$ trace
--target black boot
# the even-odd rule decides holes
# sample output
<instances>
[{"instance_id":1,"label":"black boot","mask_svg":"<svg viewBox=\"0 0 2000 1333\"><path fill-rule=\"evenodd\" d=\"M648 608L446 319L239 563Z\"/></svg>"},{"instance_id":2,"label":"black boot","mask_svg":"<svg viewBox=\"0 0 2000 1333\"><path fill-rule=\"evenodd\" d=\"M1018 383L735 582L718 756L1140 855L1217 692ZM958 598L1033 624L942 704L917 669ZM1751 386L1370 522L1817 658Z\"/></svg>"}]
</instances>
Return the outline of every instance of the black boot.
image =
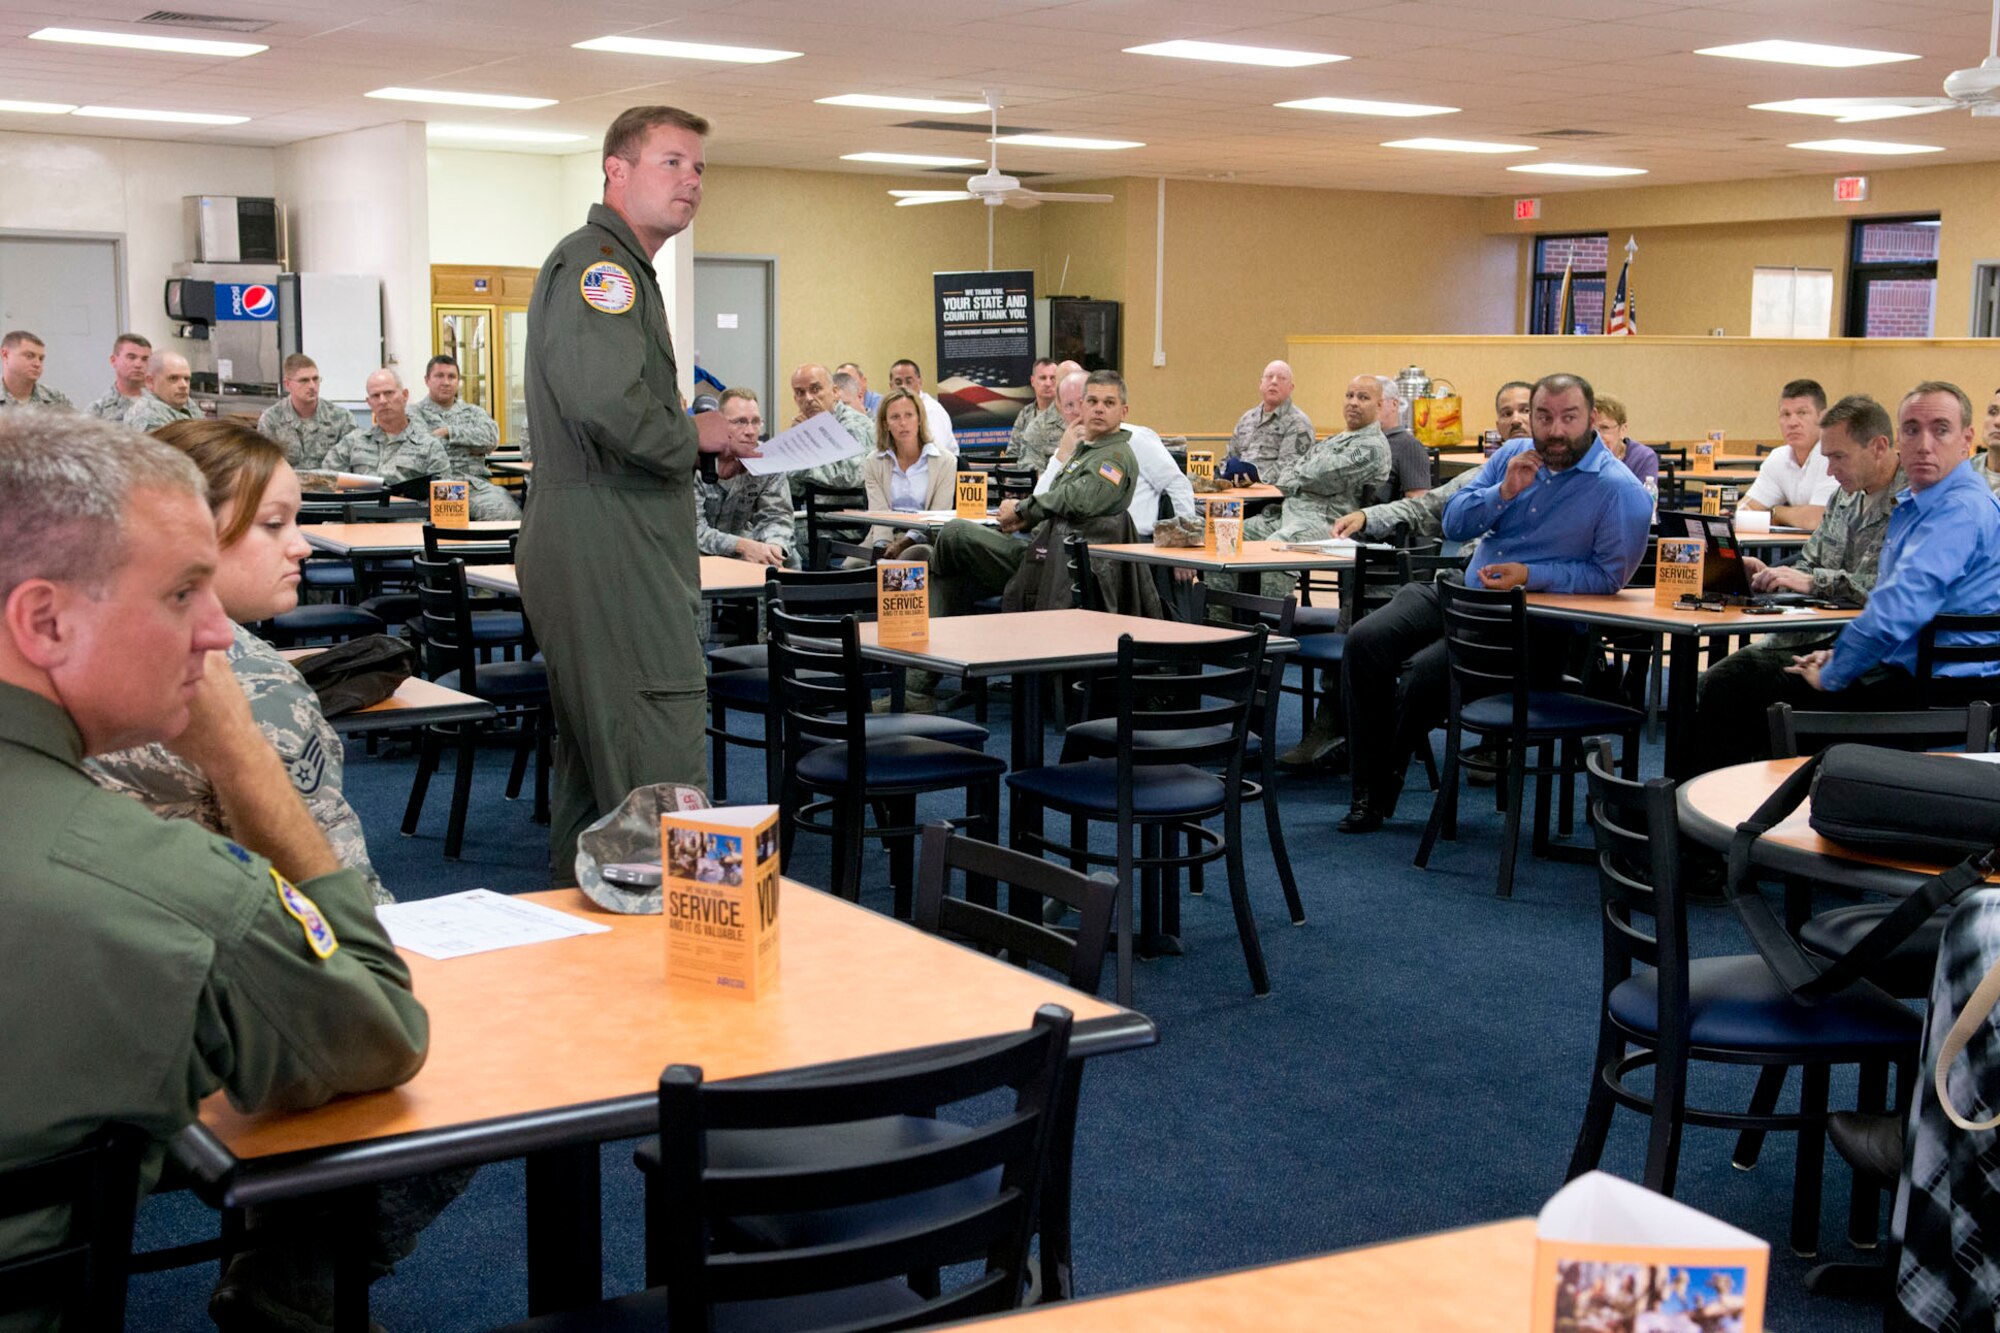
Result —
<instances>
[{"instance_id":1,"label":"black boot","mask_svg":"<svg viewBox=\"0 0 2000 1333\"><path fill-rule=\"evenodd\" d=\"M1895 1188L1900 1177L1904 1155L1904 1128L1901 1115L1843 1111L1830 1114L1827 1123L1828 1138L1840 1155L1862 1176L1883 1188Z\"/></svg>"},{"instance_id":2,"label":"black boot","mask_svg":"<svg viewBox=\"0 0 2000 1333\"><path fill-rule=\"evenodd\" d=\"M1336 825L1338 832L1350 834L1363 834L1378 830L1383 822L1383 816L1377 810L1364 790L1358 784L1349 811Z\"/></svg>"}]
</instances>

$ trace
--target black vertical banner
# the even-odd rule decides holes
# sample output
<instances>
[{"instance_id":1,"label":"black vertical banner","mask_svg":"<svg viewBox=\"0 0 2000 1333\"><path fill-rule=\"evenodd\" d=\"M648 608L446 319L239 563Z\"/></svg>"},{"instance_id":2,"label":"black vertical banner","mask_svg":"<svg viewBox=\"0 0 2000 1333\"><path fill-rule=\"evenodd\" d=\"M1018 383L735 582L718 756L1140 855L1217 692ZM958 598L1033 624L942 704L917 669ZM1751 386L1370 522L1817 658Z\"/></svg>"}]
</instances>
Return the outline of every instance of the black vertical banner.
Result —
<instances>
[{"instance_id":1,"label":"black vertical banner","mask_svg":"<svg viewBox=\"0 0 2000 1333\"><path fill-rule=\"evenodd\" d=\"M950 415L959 445L1005 445L1018 412L1035 401L1030 381L1033 364L1033 271L983 271L934 274L938 358L932 390Z\"/></svg>"}]
</instances>

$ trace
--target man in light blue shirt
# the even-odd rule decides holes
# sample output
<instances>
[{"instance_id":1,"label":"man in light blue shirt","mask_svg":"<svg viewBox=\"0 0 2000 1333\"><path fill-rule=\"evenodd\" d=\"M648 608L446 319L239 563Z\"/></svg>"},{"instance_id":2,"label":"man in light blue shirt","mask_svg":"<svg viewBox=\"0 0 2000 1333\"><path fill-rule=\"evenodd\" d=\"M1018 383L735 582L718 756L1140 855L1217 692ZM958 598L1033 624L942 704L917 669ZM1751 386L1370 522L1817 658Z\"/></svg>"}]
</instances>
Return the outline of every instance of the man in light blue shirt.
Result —
<instances>
[{"instance_id":1,"label":"man in light blue shirt","mask_svg":"<svg viewBox=\"0 0 2000 1333\"><path fill-rule=\"evenodd\" d=\"M1444 535L1458 542L1485 535L1464 575L1468 585L1503 591L1521 586L1537 592L1611 594L1621 589L1644 557L1651 520L1651 501L1634 476L1598 439L1592 423L1594 392L1586 380L1558 373L1536 383L1531 399L1532 439L1511 442L1486 461L1476 478L1451 498L1443 514ZM1338 826L1342 832L1371 833L1394 809L1407 756L1442 716L1449 696L1440 599L1433 584L1410 584L1387 605L1355 623L1347 641L1342 673L1353 774L1353 807ZM1559 676L1573 633L1537 627L1532 662L1537 673Z\"/></svg>"},{"instance_id":2,"label":"man in light blue shirt","mask_svg":"<svg viewBox=\"0 0 2000 1333\"><path fill-rule=\"evenodd\" d=\"M2000 502L1968 461L1975 445L1971 403L1961 388L1948 382L1926 381L1906 395L1898 410L1897 449L1909 487L1898 495L1881 552L1879 574L1864 611L1842 629L1832 648L1800 656L1785 677L1704 694L1699 718L1706 769L1741 757L1744 736L1764 737L1768 705L1781 701L1808 710L1885 711L2000 699L2000 677L1993 662L1946 662L1934 668L1938 678L1926 693L1914 673L1921 630L1940 614L2000 614ZM2000 644L2000 633L1955 633L1941 636L1941 644Z\"/></svg>"}]
</instances>

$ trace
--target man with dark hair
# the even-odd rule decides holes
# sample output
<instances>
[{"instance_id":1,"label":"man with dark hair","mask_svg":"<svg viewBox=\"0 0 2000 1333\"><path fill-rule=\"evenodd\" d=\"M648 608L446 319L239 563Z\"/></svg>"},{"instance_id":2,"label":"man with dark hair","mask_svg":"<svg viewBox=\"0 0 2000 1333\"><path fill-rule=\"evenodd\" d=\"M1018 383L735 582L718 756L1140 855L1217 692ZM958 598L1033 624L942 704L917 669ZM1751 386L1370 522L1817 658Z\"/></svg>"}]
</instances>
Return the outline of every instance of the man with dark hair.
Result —
<instances>
[{"instance_id":1,"label":"man with dark hair","mask_svg":"<svg viewBox=\"0 0 2000 1333\"><path fill-rule=\"evenodd\" d=\"M1940 663L1927 692L1914 677L1920 632L1940 614L1989 614L2000 605L2000 503L1968 464L1974 440L1970 401L1958 385L1925 380L1905 395L1898 410L1897 451L1908 486L1896 496L1881 550L1877 578L1863 612L1841 629L1832 647L1798 656L1782 676L1733 681L1727 690L1712 685L1703 695L1700 718L1704 767L1733 761L1763 738L1768 705L1779 701L1815 711L1873 711L1961 705L1971 700L2000 698L2000 680L1989 661ZM2000 643L1994 633L1953 633L1939 637L1943 644Z\"/></svg>"},{"instance_id":2,"label":"man with dark hair","mask_svg":"<svg viewBox=\"0 0 2000 1333\"><path fill-rule=\"evenodd\" d=\"M1851 395L1827 410L1820 420L1820 448L1840 488L1817 529L1787 564L1773 567L1747 556L1744 563L1755 591L1801 593L1847 603L1864 604L1877 580L1882 549L1897 498L1907 483L1897 457L1894 426L1884 408L1866 395ZM1699 676L1697 697L1703 770L1769 755L1767 727L1760 725L1744 730L1722 714L1742 715L1727 702L1734 696L1769 697L1799 655L1833 647L1837 633L1804 631L1763 636L1709 667Z\"/></svg>"},{"instance_id":3,"label":"man with dark hair","mask_svg":"<svg viewBox=\"0 0 2000 1333\"><path fill-rule=\"evenodd\" d=\"M426 366L426 395L409 409L412 420L442 443L450 465L448 476L469 481L470 518L479 521L507 521L521 518L521 510L512 497L492 482L485 459L499 444L499 430L496 422L482 407L460 399L461 373L456 359L446 354L432 357Z\"/></svg>"},{"instance_id":4,"label":"man with dark hair","mask_svg":"<svg viewBox=\"0 0 2000 1333\"><path fill-rule=\"evenodd\" d=\"M149 340L136 333L120 333L115 341L110 363L114 372L114 382L111 390L88 405L85 410L87 414L98 419L121 422L144 391L149 373L152 348Z\"/></svg>"},{"instance_id":5,"label":"man with dark hair","mask_svg":"<svg viewBox=\"0 0 2000 1333\"><path fill-rule=\"evenodd\" d=\"M1816 528L1839 485L1829 474L1826 461L1818 446L1820 415L1827 410L1824 388L1809 378L1788 382L1781 391L1779 418L1783 447L1773 450L1760 465L1757 478L1741 502L1742 509L1770 511L1775 524L1806 529Z\"/></svg>"},{"instance_id":6,"label":"man with dark hair","mask_svg":"<svg viewBox=\"0 0 2000 1333\"><path fill-rule=\"evenodd\" d=\"M1529 438L1533 435L1530 408L1530 404L1534 386L1526 381L1515 380L1504 383L1496 393L1495 402L1496 430L1502 442L1518 438Z\"/></svg>"},{"instance_id":7,"label":"man with dark hair","mask_svg":"<svg viewBox=\"0 0 2000 1333\"><path fill-rule=\"evenodd\" d=\"M726 480L696 480L696 543L703 554L737 558L757 564L780 566L797 564L794 510L786 474L757 475L742 470ZM729 388L720 396L718 410L731 429L733 441L755 449L765 424L756 393L746 388Z\"/></svg>"},{"instance_id":8,"label":"man with dark hair","mask_svg":"<svg viewBox=\"0 0 2000 1333\"><path fill-rule=\"evenodd\" d=\"M1057 362L1043 356L1034 362L1030 379L1035 401L1021 408L1013 424L1005 454L1008 465L1040 470L1053 454L1066 428L1065 418L1057 399L1057 385L1061 377Z\"/></svg>"},{"instance_id":9,"label":"man with dark hair","mask_svg":"<svg viewBox=\"0 0 2000 1333\"><path fill-rule=\"evenodd\" d=\"M732 452L722 413L686 414L653 255L691 223L701 203L706 120L674 107L632 107L617 117L604 138L602 202L591 207L586 224L559 242L540 269L530 306L525 396L536 454L535 495L520 532L519 573L522 595L544 653L557 732L551 835L551 882L573 886L577 834L641 785L676 782L706 787L704 631L694 518L694 473L700 453ZM718 476L732 477L741 464L732 456L718 464Z\"/></svg>"},{"instance_id":10,"label":"man with dark hair","mask_svg":"<svg viewBox=\"0 0 2000 1333\"><path fill-rule=\"evenodd\" d=\"M258 421L258 432L285 445L288 462L302 470L318 469L326 456L355 426L353 415L345 408L321 397L321 374L314 360L303 353L292 353L281 364L281 380L287 395L262 413Z\"/></svg>"},{"instance_id":11,"label":"man with dark hair","mask_svg":"<svg viewBox=\"0 0 2000 1333\"><path fill-rule=\"evenodd\" d=\"M1443 534L1456 542L1484 536L1464 575L1486 589L1607 594L1620 590L1644 557L1652 519L1652 503L1638 481L1598 440L1592 422L1594 391L1580 376L1556 373L1537 382L1531 396L1532 440L1512 442L1493 454L1443 510ZM1337 826L1345 833L1371 833L1393 811L1401 789L1403 763L1441 717L1449 694L1441 612L1435 584L1413 583L1400 590L1389 604L1354 624L1347 642L1342 675L1353 776L1352 810ZM1571 635L1566 629L1535 627L1530 663L1538 675L1560 676Z\"/></svg>"},{"instance_id":12,"label":"man with dark hair","mask_svg":"<svg viewBox=\"0 0 2000 1333\"><path fill-rule=\"evenodd\" d=\"M71 401L59 391L41 384L46 361L46 346L38 336L25 330L13 330L0 337L0 408L29 405L56 408L72 408Z\"/></svg>"},{"instance_id":13,"label":"man with dark hair","mask_svg":"<svg viewBox=\"0 0 2000 1333\"><path fill-rule=\"evenodd\" d=\"M924 408L926 422L933 442L948 454L957 455L958 447L949 413L936 398L924 390L922 370L914 360L901 359L891 364L891 387L912 393L918 397Z\"/></svg>"},{"instance_id":14,"label":"man with dark hair","mask_svg":"<svg viewBox=\"0 0 2000 1333\"><path fill-rule=\"evenodd\" d=\"M1996 390L1985 410L1984 423L1984 447L1974 464L1974 470L1995 494L2000 494L2000 390Z\"/></svg>"}]
</instances>

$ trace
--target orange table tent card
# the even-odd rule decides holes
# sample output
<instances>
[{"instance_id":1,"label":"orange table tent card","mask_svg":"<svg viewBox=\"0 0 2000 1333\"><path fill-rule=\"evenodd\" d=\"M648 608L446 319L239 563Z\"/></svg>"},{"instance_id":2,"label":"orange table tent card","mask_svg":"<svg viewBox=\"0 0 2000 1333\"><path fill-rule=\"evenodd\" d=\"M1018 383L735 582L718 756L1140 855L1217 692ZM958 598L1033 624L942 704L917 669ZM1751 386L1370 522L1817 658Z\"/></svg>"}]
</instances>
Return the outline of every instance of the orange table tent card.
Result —
<instances>
[{"instance_id":1,"label":"orange table tent card","mask_svg":"<svg viewBox=\"0 0 2000 1333\"><path fill-rule=\"evenodd\" d=\"M1228 499L1208 497L1196 497L1204 516L1204 551L1212 556L1217 550L1215 523L1220 519L1234 519L1240 521L1243 517L1243 502L1240 498Z\"/></svg>"},{"instance_id":2,"label":"orange table tent card","mask_svg":"<svg viewBox=\"0 0 2000 1333\"><path fill-rule=\"evenodd\" d=\"M1698 539L1664 538L1659 541L1655 581L1655 605L1665 607L1673 606L1684 596L1700 597L1703 591L1705 543Z\"/></svg>"},{"instance_id":3,"label":"orange table tent card","mask_svg":"<svg viewBox=\"0 0 2000 1333\"><path fill-rule=\"evenodd\" d=\"M988 477L984 471L959 471L956 475L956 517L972 521L980 521L986 519L988 506L987 491Z\"/></svg>"},{"instance_id":4,"label":"orange table tent card","mask_svg":"<svg viewBox=\"0 0 2000 1333\"><path fill-rule=\"evenodd\" d=\"M1202 478L1213 479L1216 468L1215 454L1213 450L1189 448L1186 452L1186 475L1191 479Z\"/></svg>"},{"instance_id":5,"label":"orange table tent card","mask_svg":"<svg viewBox=\"0 0 2000 1333\"><path fill-rule=\"evenodd\" d=\"M922 645L928 642L928 566L923 562L881 561L876 566L878 588L877 641L881 647Z\"/></svg>"},{"instance_id":6,"label":"orange table tent card","mask_svg":"<svg viewBox=\"0 0 2000 1333\"><path fill-rule=\"evenodd\" d=\"M771 992L778 980L780 881L778 806L727 806L661 815L661 831L667 976L670 984L753 1001Z\"/></svg>"},{"instance_id":7,"label":"orange table tent card","mask_svg":"<svg viewBox=\"0 0 2000 1333\"><path fill-rule=\"evenodd\" d=\"M435 479L430 482L430 522L435 527L463 529L469 527L469 482L461 479Z\"/></svg>"}]
</instances>

